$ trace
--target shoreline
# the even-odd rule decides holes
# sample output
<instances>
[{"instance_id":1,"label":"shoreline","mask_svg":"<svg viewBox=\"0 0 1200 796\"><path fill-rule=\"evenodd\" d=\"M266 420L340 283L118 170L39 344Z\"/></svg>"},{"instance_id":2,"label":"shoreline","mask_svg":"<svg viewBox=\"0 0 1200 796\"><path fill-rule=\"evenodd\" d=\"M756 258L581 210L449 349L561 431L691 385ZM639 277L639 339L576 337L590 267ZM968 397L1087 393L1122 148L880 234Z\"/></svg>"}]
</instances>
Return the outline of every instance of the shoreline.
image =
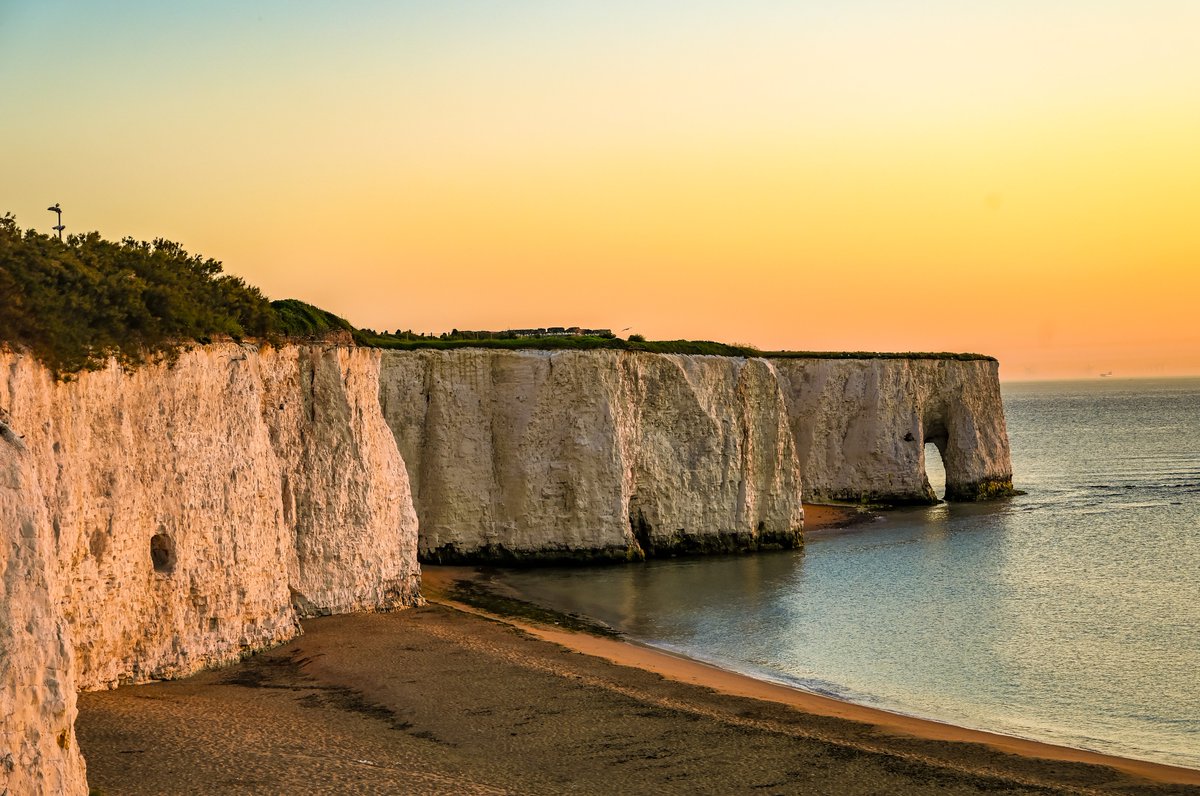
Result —
<instances>
[{"instance_id":1,"label":"shoreline","mask_svg":"<svg viewBox=\"0 0 1200 796\"><path fill-rule=\"evenodd\" d=\"M461 610L506 622L538 638L620 665L649 671L674 680L713 689L722 693L778 703L816 715L863 723L889 733L942 742L981 744L1000 752L1030 758L1109 767L1130 775L1166 784L1200 785L1200 769L1132 758L983 730L863 705L757 677L622 636L604 637L586 631L558 629L538 621L482 609L454 599L450 594L456 581L481 582L489 578L476 567L422 566L422 589L427 599ZM857 507L832 504L804 504L806 533L852 532L854 526L871 520L876 514ZM512 593L507 597L529 602L502 579L494 585Z\"/></svg>"},{"instance_id":2,"label":"shoreline","mask_svg":"<svg viewBox=\"0 0 1200 796\"><path fill-rule=\"evenodd\" d=\"M1076 763L1113 768L1121 772L1163 784L1200 785L1200 770L1091 751L966 727L866 706L758 678L627 638L610 638L574 630L564 630L480 609L448 596L456 580L480 581L485 575L472 567L439 567L423 570L423 584L431 587L426 596L431 602L510 624L540 639L622 666L642 669L675 681L709 688L724 694L778 703L814 715L858 722L891 734L942 742L980 744L996 751L1032 759Z\"/></svg>"},{"instance_id":3,"label":"shoreline","mask_svg":"<svg viewBox=\"0 0 1200 796\"><path fill-rule=\"evenodd\" d=\"M932 740L910 731L917 723L880 715L769 684L623 641L524 623L471 608L435 602L401 612L322 617L304 621L304 636L238 663L187 678L80 694L77 736L93 791L128 794L306 793L523 794L599 793L939 794L1200 794L1200 787L1167 783L1181 773L1100 756L1086 756L1087 762L1054 759L1042 746L1012 754L981 743ZM456 572L430 571L429 594L433 599Z\"/></svg>"},{"instance_id":4,"label":"shoreline","mask_svg":"<svg viewBox=\"0 0 1200 796\"><path fill-rule=\"evenodd\" d=\"M849 529L859 524L869 522L879 515L866 507L837 504L807 503L803 504L804 514L804 531L806 535L814 533L825 533Z\"/></svg>"},{"instance_id":5,"label":"shoreline","mask_svg":"<svg viewBox=\"0 0 1200 796\"><path fill-rule=\"evenodd\" d=\"M427 604L401 611L330 616L303 621L303 635L281 646L187 678L79 694L76 730L93 792L130 794L319 793L503 794L619 793L922 794L981 796L992 794L1200 794L1200 771L1027 741L865 707L742 674L628 640L582 620L509 598L480 582L493 573L472 567L429 567L422 572ZM865 516L852 507L823 513L830 522Z\"/></svg>"}]
</instances>

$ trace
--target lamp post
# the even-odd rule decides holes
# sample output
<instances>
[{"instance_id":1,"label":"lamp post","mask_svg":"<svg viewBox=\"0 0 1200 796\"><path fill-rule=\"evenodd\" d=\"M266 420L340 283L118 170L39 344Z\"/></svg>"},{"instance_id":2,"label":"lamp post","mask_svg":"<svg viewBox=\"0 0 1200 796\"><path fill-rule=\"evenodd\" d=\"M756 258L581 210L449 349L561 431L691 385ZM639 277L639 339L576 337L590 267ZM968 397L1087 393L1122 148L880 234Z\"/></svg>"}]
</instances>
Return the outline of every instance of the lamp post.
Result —
<instances>
[{"instance_id":1,"label":"lamp post","mask_svg":"<svg viewBox=\"0 0 1200 796\"><path fill-rule=\"evenodd\" d=\"M62 211L58 202L53 206L46 209L51 212L55 212L57 215L57 225L51 228L57 232L59 240L62 240L62 234L65 227L62 223Z\"/></svg>"}]
</instances>

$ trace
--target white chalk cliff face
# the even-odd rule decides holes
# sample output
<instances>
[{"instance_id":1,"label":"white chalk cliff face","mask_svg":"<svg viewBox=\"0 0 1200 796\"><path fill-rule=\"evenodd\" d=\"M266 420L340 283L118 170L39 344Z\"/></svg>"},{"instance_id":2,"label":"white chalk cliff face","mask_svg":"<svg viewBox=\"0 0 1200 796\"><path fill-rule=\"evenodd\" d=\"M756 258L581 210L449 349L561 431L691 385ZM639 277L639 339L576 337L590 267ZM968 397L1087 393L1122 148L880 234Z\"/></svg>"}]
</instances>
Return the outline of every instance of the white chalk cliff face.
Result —
<instances>
[{"instance_id":1,"label":"white chalk cliff face","mask_svg":"<svg viewBox=\"0 0 1200 796\"><path fill-rule=\"evenodd\" d=\"M278 463L283 520L296 555L294 569L289 563L288 584L300 616L389 609L409 605L418 599L420 573L416 560L417 521L405 467L379 406L379 351L330 346L292 347L265 351L261 359L262 411Z\"/></svg>"},{"instance_id":2,"label":"white chalk cliff face","mask_svg":"<svg viewBox=\"0 0 1200 796\"><path fill-rule=\"evenodd\" d=\"M937 502L925 473L925 444L932 441L939 450L946 471L948 500L982 500L1013 494L1010 452L998 379L998 364L993 360L913 359L774 359L788 405L804 478L806 500L900 504Z\"/></svg>"},{"instance_id":3,"label":"white chalk cliff face","mask_svg":"<svg viewBox=\"0 0 1200 796\"><path fill-rule=\"evenodd\" d=\"M323 345L259 348L228 343L183 352L176 363L124 371L114 364L62 384L30 357L0 351L0 526L4 552L0 568L0 793L87 793L83 764L73 733L76 690L183 675L289 639L300 632L298 617L313 614L396 608L419 601L415 519L404 465L378 407L379 352Z\"/></svg>"},{"instance_id":4,"label":"white chalk cliff face","mask_svg":"<svg viewBox=\"0 0 1200 796\"><path fill-rule=\"evenodd\" d=\"M381 375L381 404L407 466L420 522L420 551L429 560L633 559L677 552L708 552L798 546L802 517L798 460L773 366L762 360L607 351L509 351L464 349L452 351L384 352Z\"/></svg>"},{"instance_id":5,"label":"white chalk cliff face","mask_svg":"<svg viewBox=\"0 0 1200 796\"><path fill-rule=\"evenodd\" d=\"M0 794L87 794L85 766L75 740L76 695L70 631L58 605L61 593L52 538L46 531L50 524L41 501L27 499L42 492L25 445L0 415Z\"/></svg>"},{"instance_id":6,"label":"white chalk cliff face","mask_svg":"<svg viewBox=\"0 0 1200 796\"><path fill-rule=\"evenodd\" d=\"M0 391L13 431L24 436L31 473L41 487L24 495L30 513L45 520L35 531L49 546L62 588L59 602L74 639L77 688L95 688L154 678L179 676L291 638L299 632L298 615L400 606L417 599L416 527L402 462L378 408L378 352L321 346L276 349L222 344L184 352L175 364L142 367L128 374L115 365L57 384L43 367L25 356L0 356L5 389Z\"/></svg>"},{"instance_id":7,"label":"white chalk cliff face","mask_svg":"<svg viewBox=\"0 0 1200 796\"><path fill-rule=\"evenodd\" d=\"M936 442L945 461L949 499L979 499L1011 493L1011 467L995 361L749 359L607 351L453 351L383 352L319 344L274 348L224 343L182 352L177 362L124 371L116 365L60 383L32 357L0 352L0 793L86 793L84 763L74 744L75 691L187 674L294 637L304 615L397 608L419 601L417 551L430 560L626 560L681 553L798 547L802 523L801 474L808 499L925 503L934 499L924 473L924 442Z\"/></svg>"},{"instance_id":8,"label":"white chalk cliff face","mask_svg":"<svg viewBox=\"0 0 1200 796\"><path fill-rule=\"evenodd\" d=\"M419 601L415 517L401 457L379 410L379 352L329 346L262 348L225 343L182 353L176 363L122 371L116 364L61 384L29 356L0 352L0 527L4 539L0 590L0 788L24 794L86 792L83 761L73 744L74 694L79 690L186 674L286 640L300 633L299 616L397 608Z\"/></svg>"}]
</instances>

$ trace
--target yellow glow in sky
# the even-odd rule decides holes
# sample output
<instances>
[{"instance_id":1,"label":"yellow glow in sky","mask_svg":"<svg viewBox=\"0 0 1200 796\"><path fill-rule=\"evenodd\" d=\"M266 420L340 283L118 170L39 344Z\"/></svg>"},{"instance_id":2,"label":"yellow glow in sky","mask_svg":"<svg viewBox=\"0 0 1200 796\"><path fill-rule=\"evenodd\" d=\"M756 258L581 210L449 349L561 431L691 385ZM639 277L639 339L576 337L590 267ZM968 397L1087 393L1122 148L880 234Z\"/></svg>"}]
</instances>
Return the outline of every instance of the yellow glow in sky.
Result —
<instances>
[{"instance_id":1,"label":"yellow glow in sky","mask_svg":"<svg viewBox=\"0 0 1200 796\"><path fill-rule=\"evenodd\" d=\"M1200 222L1200 47L1200 7L1193 3L1014 2L988 9L941 2L778 3L350 3L331 8L279 3L213 5L197 11L137 3L100 11L51 2L0 11L0 75L6 113L0 132L0 210L14 210L21 224L49 228L46 205L61 201L69 231L177 239L277 297L300 297L377 329L441 330L575 324L794 349L974 350L1000 357L1003 377L1200 374Z\"/></svg>"}]
</instances>

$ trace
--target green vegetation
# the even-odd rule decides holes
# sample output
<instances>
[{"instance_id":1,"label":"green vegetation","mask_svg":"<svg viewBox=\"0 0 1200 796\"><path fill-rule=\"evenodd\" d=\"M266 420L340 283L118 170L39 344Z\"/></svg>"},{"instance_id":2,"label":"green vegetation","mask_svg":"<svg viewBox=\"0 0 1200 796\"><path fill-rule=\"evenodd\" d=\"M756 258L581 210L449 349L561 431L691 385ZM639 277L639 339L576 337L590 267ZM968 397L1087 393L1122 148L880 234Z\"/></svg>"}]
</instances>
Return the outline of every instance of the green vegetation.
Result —
<instances>
[{"instance_id":1,"label":"green vegetation","mask_svg":"<svg viewBox=\"0 0 1200 796\"><path fill-rule=\"evenodd\" d=\"M268 302L258 289L248 285L239 277L223 274L220 262L187 253L180 244L161 239L147 242L127 238L119 242L104 240L95 232L60 239L20 229L11 213L0 217L0 342L24 346L61 377L82 370L99 368L112 356L127 367L176 355L181 345L210 342L214 337L247 338L276 341L283 337L320 337L339 332L348 333L362 344L368 344L364 336L341 317L296 300Z\"/></svg>"},{"instance_id":2,"label":"green vegetation","mask_svg":"<svg viewBox=\"0 0 1200 796\"><path fill-rule=\"evenodd\" d=\"M807 359L923 359L969 361L997 361L995 357L974 353L935 352L840 352L802 351L764 351L757 354L762 357L784 359L792 358Z\"/></svg>"},{"instance_id":3,"label":"green vegetation","mask_svg":"<svg viewBox=\"0 0 1200 796\"><path fill-rule=\"evenodd\" d=\"M995 361L993 357L972 353L936 352L837 352L763 351L747 345L687 340L648 341L641 335L631 335L628 339L584 335L572 336L520 337L511 335L480 337L480 333L455 331L437 336L415 334L411 332L377 333L371 330L360 330L361 343L387 349L411 350L428 349L484 348L516 350L584 350L605 349L639 351L657 353L745 357L835 359L926 359L972 361L980 360Z\"/></svg>"},{"instance_id":4,"label":"green vegetation","mask_svg":"<svg viewBox=\"0 0 1200 796\"><path fill-rule=\"evenodd\" d=\"M404 333L400 336L376 333L364 329L362 335L366 344L387 349L409 350L428 349L447 350L461 348L479 348L517 350L594 350L598 349L642 351L656 353L693 354L728 356L758 356L757 352L751 348L708 341L694 341L684 340L664 341L626 340L615 337L588 336L502 337L481 338L475 337L460 337L454 334L422 337Z\"/></svg>"},{"instance_id":5,"label":"green vegetation","mask_svg":"<svg viewBox=\"0 0 1200 796\"><path fill-rule=\"evenodd\" d=\"M239 278L222 274L220 262L188 254L179 244L160 239L148 243L127 238L118 243L102 239L98 233L74 235L65 240L19 229L11 213L0 218L0 340L26 346L58 373L95 368L114 355L126 365L173 352L181 340L205 341L213 336L265 336L274 332L277 316L261 293Z\"/></svg>"},{"instance_id":6,"label":"green vegetation","mask_svg":"<svg viewBox=\"0 0 1200 796\"><path fill-rule=\"evenodd\" d=\"M11 213L0 217L0 342L26 347L60 376L101 366L112 356L126 366L175 356L182 345L210 342L213 337L252 338L276 343L285 338L321 338L333 335L351 339L358 345L400 350L478 348L513 350L620 350L673 354L787 358L993 360L978 354L942 353L815 352L763 352L749 346L686 340L649 341L635 333L625 340L608 333L523 336L515 332L454 331L435 336L405 331L390 333L356 328L343 318L294 298L270 302L256 289L237 277L223 274L220 262L187 253L180 244L161 239L147 242L126 238L119 242L103 240L96 231L63 239L20 229Z\"/></svg>"},{"instance_id":7,"label":"green vegetation","mask_svg":"<svg viewBox=\"0 0 1200 796\"><path fill-rule=\"evenodd\" d=\"M288 338L321 338L340 333L349 334L356 344L367 346L372 346L371 338L375 333L355 328L347 320L325 310L295 299L271 301L270 306L276 314L276 331L281 335Z\"/></svg>"}]
</instances>

